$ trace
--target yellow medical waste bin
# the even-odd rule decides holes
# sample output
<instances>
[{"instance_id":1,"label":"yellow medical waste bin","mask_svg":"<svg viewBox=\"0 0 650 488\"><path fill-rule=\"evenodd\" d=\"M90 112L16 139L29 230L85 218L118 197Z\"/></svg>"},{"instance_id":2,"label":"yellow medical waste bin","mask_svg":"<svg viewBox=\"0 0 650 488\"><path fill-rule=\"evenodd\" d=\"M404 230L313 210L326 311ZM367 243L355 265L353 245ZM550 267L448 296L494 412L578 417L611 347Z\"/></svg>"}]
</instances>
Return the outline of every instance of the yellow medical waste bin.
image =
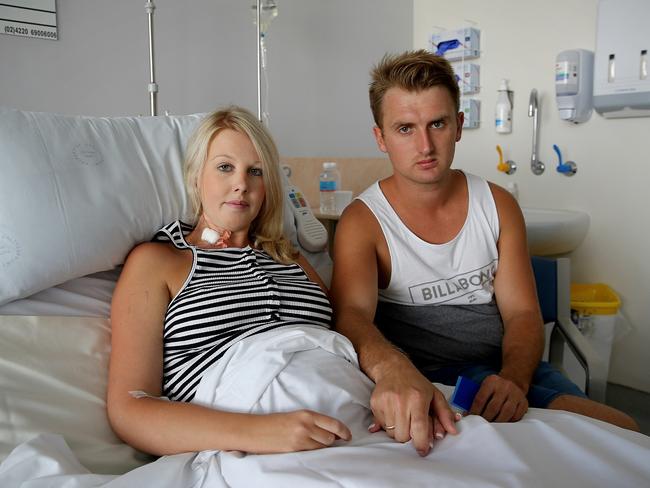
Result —
<instances>
[{"instance_id":1,"label":"yellow medical waste bin","mask_svg":"<svg viewBox=\"0 0 650 488\"><path fill-rule=\"evenodd\" d=\"M616 331L617 315L621 302L616 292L607 285L602 283L590 284L583 284L571 283L571 308L578 317L578 327L592 345L597 353L604 359L608 372L612 345Z\"/></svg>"}]
</instances>

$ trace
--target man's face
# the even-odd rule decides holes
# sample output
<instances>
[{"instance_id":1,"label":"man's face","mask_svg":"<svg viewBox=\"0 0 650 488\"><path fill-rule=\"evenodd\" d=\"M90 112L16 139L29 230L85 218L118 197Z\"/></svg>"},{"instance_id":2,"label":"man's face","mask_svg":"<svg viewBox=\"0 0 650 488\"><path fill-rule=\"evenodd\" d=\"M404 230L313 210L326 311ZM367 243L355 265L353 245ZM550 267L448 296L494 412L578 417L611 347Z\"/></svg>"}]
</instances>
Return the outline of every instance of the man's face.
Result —
<instances>
[{"instance_id":1,"label":"man's face","mask_svg":"<svg viewBox=\"0 0 650 488\"><path fill-rule=\"evenodd\" d=\"M394 87L389 89L385 94L382 105L382 129L374 126L373 130L379 149L388 154L393 166L395 174L413 182L425 184L441 181L448 174L454 155L456 142L460 140L463 121L463 113L458 113L449 91L441 85L417 92L412 92Z\"/></svg>"}]
</instances>

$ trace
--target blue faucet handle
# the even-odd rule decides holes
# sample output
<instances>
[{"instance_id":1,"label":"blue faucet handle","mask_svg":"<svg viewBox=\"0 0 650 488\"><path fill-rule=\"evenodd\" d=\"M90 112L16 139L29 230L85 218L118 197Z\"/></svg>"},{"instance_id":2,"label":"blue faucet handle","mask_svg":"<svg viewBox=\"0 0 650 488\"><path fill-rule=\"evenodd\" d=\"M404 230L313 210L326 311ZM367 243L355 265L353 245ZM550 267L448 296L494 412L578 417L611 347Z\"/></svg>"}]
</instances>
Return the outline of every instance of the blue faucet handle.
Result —
<instances>
[{"instance_id":1,"label":"blue faucet handle","mask_svg":"<svg viewBox=\"0 0 650 488\"><path fill-rule=\"evenodd\" d=\"M556 144L553 144L553 148L557 154L559 160L558 167L558 168L563 165L562 160L562 156L561 152L559 148Z\"/></svg>"},{"instance_id":2,"label":"blue faucet handle","mask_svg":"<svg viewBox=\"0 0 650 488\"><path fill-rule=\"evenodd\" d=\"M553 148L557 154L559 162L556 168L556 171L567 176L571 176L575 174L577 170L576 164L572 161L568 161L565 163L563 163L561 152L558 146L554 143Z\"/></svg>"}]
</instances>

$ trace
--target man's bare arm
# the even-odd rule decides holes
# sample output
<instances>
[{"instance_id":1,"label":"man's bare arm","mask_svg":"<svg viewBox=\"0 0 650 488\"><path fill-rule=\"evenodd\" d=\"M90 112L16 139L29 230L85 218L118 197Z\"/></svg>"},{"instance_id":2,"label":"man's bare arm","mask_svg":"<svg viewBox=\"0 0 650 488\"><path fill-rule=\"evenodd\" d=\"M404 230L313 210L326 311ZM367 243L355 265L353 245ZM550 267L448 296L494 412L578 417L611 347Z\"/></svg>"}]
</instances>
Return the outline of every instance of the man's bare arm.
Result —
<instances>
[{"instance_id":1,"label":"man's bare arm","mask_svg":"<svg viewBox=\"0 0 650 488\"><path fill-rule=\"evenodd\" d=\"M498 211L500 223L500 234L498 243L499 257L499 264L494 283L496 300L504 325L504 335L502 345L502 366L498 376L489 377L484 381L472 407L472 413L479 413L489 420L504 421L518 421L527 409L528 404L525 398L534 372L538 365L543 351L543 327L527 245L524 220L520 208L512 196L502 188L491 185Z\"/></svg>"},{"instance_id":2,"label":"man's bare arm","mask_svg":"<svg viewBox=\"0 0 650 488\"><path fill-rule=\"evenodd\" d=\"M374 316L377 304L378 288L378 263L377 242L383 235L373 215L361 201L355 201L347 208L339 222L335 238L334 270L331 291L335 314L336 329L350 339L356 349L362 369L377 384L370 401L376 421L385 427L393 427L386 431L399 441L405 442L412 438L415 447L422 456L429 452L432 437L440 438L447 432L456 433L453 414L442 394L420 373L406 356L386 340L374 324Z\"/></svg>"}]
</instances>

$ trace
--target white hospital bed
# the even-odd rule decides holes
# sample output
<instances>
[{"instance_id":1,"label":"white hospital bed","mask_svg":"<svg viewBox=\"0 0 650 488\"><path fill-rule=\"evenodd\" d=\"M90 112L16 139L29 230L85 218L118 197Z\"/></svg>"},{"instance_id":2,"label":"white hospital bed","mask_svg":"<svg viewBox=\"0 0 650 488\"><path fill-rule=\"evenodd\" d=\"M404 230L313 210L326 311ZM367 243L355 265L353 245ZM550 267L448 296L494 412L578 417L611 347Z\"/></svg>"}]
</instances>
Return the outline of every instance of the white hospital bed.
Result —
<instances>
[{"instance_id":1,"label":"white hospital bed","mask_svg":"<svg viewBox=\"0 0 650 488\"><path fill-rule=\"evenodd\" d=\"M0 487L37 486L153 486L253 486L503 486L650 486L650 438L574 414L531 409L518 424L489 424L479 417L466 417L459 423L460 433L437 443L428 458L420 459L410 445L395 444L381 433L365 436L359 433L357 443L311 452L269 456L245 456L235 453L205 453L174 456L155 460L122 443L111 430L106 417L105 394L110 343L110 297L122 262L132 245L147 240L163 225L186 214L187 207L182 186L181 155L188 136L200 117L195 116L100 118L59 116L0 108ZM322 273L331 265L326 252L307 255ZM365 430L366 417L349 420L358 432ZM330 380L309 378L312 389ZM286 229L295 240L294 224L287 218Z\"/></svg>"}]
</instances>

